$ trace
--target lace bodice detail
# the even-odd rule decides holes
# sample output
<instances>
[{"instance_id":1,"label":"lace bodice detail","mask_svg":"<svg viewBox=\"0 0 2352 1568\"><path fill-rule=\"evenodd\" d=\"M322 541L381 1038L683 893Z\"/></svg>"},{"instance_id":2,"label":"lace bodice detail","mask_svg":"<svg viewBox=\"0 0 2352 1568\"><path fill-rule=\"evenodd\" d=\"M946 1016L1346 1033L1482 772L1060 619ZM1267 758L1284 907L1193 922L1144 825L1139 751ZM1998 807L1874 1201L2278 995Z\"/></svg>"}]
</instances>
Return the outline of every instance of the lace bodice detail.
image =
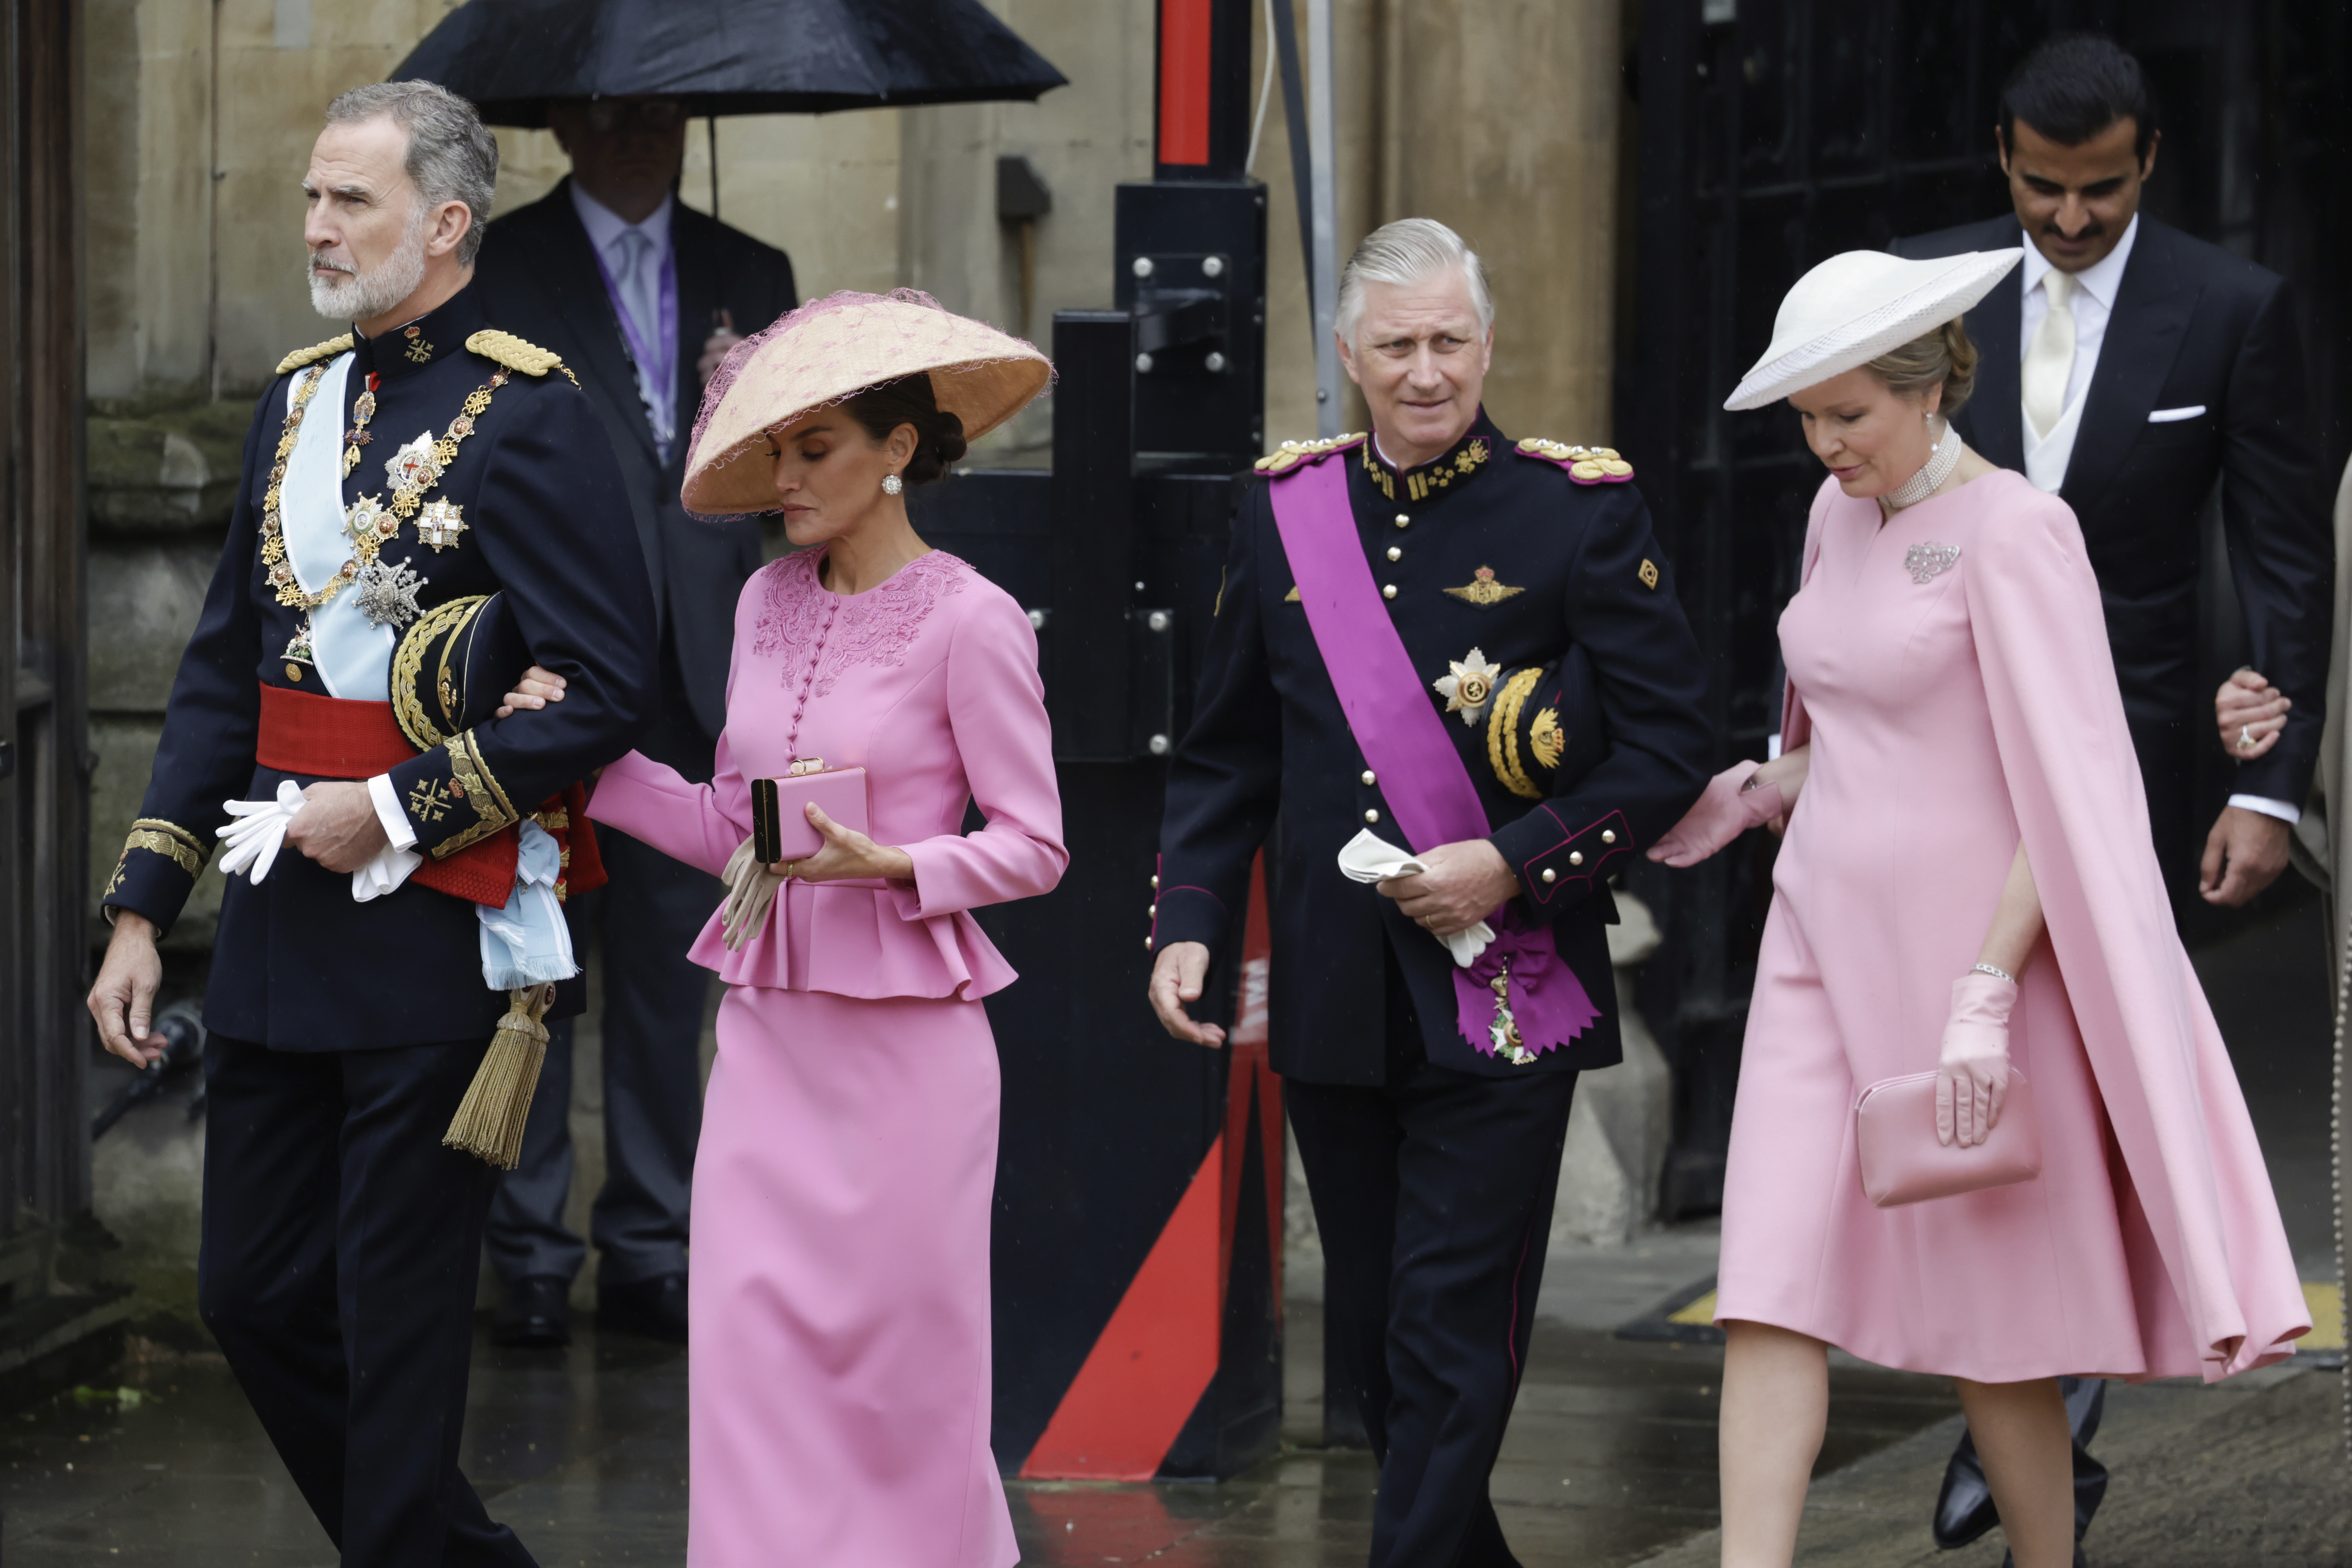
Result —
<instances>
[{"instance_id":1,"label":"lace bodice detail","mask_svg":"<svg viewBox=\"0 0 2352 1568\"><path fill-rule=\"evenodd\" d=\"M973 570L963 560L936 549L908 563L878 587L850 597L826 591L816 576L825 552L817 548L781 558L762 569L764 604L754 629L753 654L779 658L781 684L820 698L830 694L843 674L862 665L897 667L939 602L961 591Z\"/></svg>"}]
</instances>

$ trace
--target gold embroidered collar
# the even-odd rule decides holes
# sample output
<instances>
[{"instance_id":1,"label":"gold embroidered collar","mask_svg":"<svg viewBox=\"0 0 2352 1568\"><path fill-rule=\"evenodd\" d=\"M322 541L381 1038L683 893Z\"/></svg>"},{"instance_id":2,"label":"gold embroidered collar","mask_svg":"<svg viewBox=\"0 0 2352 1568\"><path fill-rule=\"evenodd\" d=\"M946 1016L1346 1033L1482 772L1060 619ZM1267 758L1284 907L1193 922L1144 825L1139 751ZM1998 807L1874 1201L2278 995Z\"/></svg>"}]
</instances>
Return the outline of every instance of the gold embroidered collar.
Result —
<instances>
[{"instance_id":1,"label":"gold embroidered collar","mask_svg":"<svg viewBox=\"0 0 2352 1568\"><path fill-rule=\"evenodd\" d=\"M1399 473L1374 454L1375 441L1368 438L1361 447L1360 461L1374 486L1391 502L1399 500L1401 487L1404 500L1422 502L1462 481L1465 481L1492 458L1493 442L1481 426L1483 420L1459 443L1433 461Z\"/></svg>"}]
</instances>

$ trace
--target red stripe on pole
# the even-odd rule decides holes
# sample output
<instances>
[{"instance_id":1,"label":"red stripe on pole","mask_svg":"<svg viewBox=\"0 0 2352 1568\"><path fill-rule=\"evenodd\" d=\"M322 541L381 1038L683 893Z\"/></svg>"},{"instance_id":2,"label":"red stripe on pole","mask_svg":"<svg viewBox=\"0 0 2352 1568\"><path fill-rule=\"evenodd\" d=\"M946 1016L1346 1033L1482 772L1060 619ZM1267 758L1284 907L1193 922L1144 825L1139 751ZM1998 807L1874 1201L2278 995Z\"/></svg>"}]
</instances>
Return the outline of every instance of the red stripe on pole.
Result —
<instances>
[{"instance_id":1,"label":"red stripe on pole","mask_svg":"<svg viewBox=\"0 0 2352 1568\"><path fill-rule=\"evenodd\" d=\"M1210 158L1210 123L1213 0L1160 0L1159 138L1158 161L1164 164L1206 164Z\"/></svg>"},{"instance_id":2,"label":"red stripe on pole","mask_svg":"<svg viewBox=\"0 0 2352 1568\"><path fill-rule=\"evenodd\" d=\"M1222 1136L1212 1144L1184 1194L1019 1473L1025 1479L1144 1480L1151 1479L1208 1387L1218 1365L1220 1344L1220 1193L1223 1154Z\"/></svg>"}]
</instances>

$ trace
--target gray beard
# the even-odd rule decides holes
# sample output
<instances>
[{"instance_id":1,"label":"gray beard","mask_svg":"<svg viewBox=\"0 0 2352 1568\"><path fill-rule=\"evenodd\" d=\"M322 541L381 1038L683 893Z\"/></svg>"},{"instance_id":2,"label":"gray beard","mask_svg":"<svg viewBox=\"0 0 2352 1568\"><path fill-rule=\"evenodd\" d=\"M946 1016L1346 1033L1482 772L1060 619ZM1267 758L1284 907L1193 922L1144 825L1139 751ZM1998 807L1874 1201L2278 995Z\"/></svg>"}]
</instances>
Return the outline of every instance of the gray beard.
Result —
<instances>
[{"instance_id":1,"label":"gray beard","mask_svg":"<svg viewBox=\"0 0 2352 1568\"><path fill-rule=\"evenodd\" d=\"M353 274L317 270L306 258L305 266L313 309L321 316L344 322L364 321L384 315L415 292L423 281L425 260L420 223L393 255L372 269Z\"/></svg>"}]
</instances>

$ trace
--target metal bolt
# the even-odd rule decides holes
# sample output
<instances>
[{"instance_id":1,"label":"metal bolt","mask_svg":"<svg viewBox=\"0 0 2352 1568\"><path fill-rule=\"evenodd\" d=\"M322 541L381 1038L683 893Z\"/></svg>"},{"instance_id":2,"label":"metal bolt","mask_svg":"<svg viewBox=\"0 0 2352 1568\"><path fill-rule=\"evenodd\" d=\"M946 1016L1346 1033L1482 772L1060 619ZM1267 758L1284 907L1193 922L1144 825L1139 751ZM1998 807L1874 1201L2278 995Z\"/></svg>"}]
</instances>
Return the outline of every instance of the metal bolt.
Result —
<instances>
[{"instance_id":1,"label":"metal bolt","mask_svg":"<svg viewBox=\"0 0 2352 1568\"><path fill-rule=\"evenodd\" d=\"M1154 756L1164 756L1170 750L1170 741L1167 735L1162 733L1150 735L1148 744L1149 753Z\"/></svg>"},{"instance_id":2,"label":"metal bolt","mask_svg":"<svg viewBox=\"0 0 2352 1568\"><path fill-rule=\"evenodd\" d=\"M1149 374L1153 367L1153 357L1149 352L1138 353L1135 360L1135 367L1138 374Z\"/></svg>"},{"instance_id":3,"label":"metal bolt","mask_svg":"<svg viewBox=\"0 0 2352 1568\"><path fill-rule=\"evenodd\" d=\"M1329 395L1328 389L1318 387L1317 394L1318 403L1328 402Z\"/></svg>"},{"instance_id":4,"label":"metal bolt","mask_svg":"<svg viewBox=\"0 0 2352 1568\"><path fill-rule=\"evenodd\" d=\"M1225 268L1225 262L1222 257L1213 255L1204 258L1202 264L1202 269L1204 276L1213 279L1222 275Z\"/></svg>"},{"instance_id":5,"label":"metal bolt","mask_svg":"<svg viewBox=\"0 0 2352 1568\"><path fill-rule=\"evenodd\" d=\"M1226 358L1221 352L1212 351L1205 355L1204 367L1213 374L1221 373L1226 368Z\"/></svg>"},{"instance_id":6,"label":"metal bolt","mask_svg":"<svg viewBox=\"0 0 2352 1568\"><path fill-rule=\"evenodd\" d=\"M1167 632L1171 624L1171 615L1165 610L1154 610L1147 616L1147 624L1150 630L1155 633Z\"/></svg>"},{"instance_id":7,"label":"metal bolt","mask_svg":"<svg viewBox=\"0 0 2352 1568\"><path fill-rule=\"evenodd\" d=\"M1133 260L1131 269L1135 278L1143 279L1151 277L1155 269L1154 264L1149 257L1139 256Z\"/></svg>"}]
</instances>

